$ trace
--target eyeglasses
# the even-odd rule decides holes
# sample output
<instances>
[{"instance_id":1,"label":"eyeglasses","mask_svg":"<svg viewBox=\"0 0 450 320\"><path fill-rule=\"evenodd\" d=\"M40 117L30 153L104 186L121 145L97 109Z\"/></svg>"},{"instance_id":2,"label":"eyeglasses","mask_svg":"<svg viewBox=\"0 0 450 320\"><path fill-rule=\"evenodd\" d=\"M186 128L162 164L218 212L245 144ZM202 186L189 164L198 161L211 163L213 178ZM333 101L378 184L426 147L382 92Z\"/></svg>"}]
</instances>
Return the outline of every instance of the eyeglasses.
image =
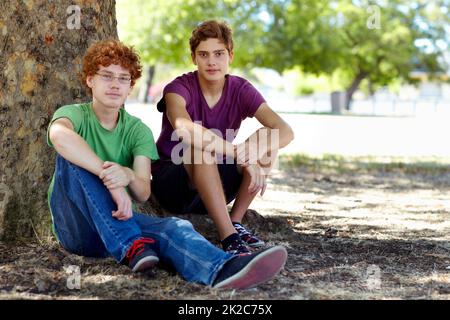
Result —
<instances>
[{"instance_id":1,"label":"eyeglasses","mask_svg":"<svg viewBox=\"0 0 450 320\"><path fill-rule=\"evenodd\" d=\"M96 73L96 74L100 76L103 81L108 82L112 82L117 78L120 84L130 84L131 82L131 77L129 76L117 76L117 77L112 74Z\"/></svg>"}]
</instances>

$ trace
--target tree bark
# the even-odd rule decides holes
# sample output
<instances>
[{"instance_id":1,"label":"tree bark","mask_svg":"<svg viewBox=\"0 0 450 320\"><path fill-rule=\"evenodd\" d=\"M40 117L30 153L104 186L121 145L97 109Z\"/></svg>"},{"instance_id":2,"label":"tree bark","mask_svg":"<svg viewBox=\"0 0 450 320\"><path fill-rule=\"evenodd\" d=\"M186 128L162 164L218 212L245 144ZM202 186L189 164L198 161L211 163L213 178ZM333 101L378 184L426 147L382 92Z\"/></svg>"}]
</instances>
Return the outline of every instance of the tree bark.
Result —
<instances>
[{"instance_id":1,"label":"tree bark","mask_svg":"<svg viewBox=\"0 0 450 320\"><path fill-rule=\"evenodd\" d=\"M356 76L353 81L349 88L346 91L346 110L350 110L350 107L353 95L358 88L362 81L363 80L367 77L368 73L364 71L360 71Z\"/></svg>"},{"instance_id":2,"label":"tree bark","mask_svg":"<svg viewBox=\"0 0 450 320\"><path fill-rule=\"evenodd\" d=\"M44 237L50 235L50 216L47 203L47 189L53 175L55 151L46 144L46 129L53 113L59 106L90 100L78 79L83 54L91 43L108 38L117 38L115 0L92 1L88 0L35 1L9 0L0 2L0 143L1 147L0 160L0 239L11 240L33 236ZM81 13L77 17L77 7Z\"/></svg>"}]
</instances>

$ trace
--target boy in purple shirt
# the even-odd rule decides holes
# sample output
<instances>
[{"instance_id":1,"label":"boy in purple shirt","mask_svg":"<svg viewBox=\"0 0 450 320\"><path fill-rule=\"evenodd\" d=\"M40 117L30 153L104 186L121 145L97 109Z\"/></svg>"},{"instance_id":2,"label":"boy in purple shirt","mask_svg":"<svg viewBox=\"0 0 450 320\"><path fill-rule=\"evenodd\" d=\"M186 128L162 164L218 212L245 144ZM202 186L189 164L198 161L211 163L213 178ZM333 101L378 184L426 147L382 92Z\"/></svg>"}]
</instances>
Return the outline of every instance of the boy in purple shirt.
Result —
<instances>
[{"instance_id":1,"label":"boy in purple shirt","mask_svg":"<svg viewBox=\"0 0 450 320\"><path fill-rule=\"evenodd\" d=\"M163 112L162 130L156 144L161 159L153 165L153 176L152 185L156 199L168 210L175 213L207 213L215 223L224 250L233 254L244 254L250 252L248 246L259 247L265 243L243 227L241 222L250 204L259 191L262 196L266 187L266 179L279 148L286 146L293 138L293 132L289 125L271 110L260 93L245 79L228 74L229 66L233 59L233 48L232 31L226 24L215 21L205 21L193 31L190 42L192 60L197 67L196 71L178 77L165 87L163 97L158 104L158 110ZM243 120L254 115L263 126L239 146L232 143ZM227 208L227 203L236 200L229 215Z\"/></svg>"}]
</instances>

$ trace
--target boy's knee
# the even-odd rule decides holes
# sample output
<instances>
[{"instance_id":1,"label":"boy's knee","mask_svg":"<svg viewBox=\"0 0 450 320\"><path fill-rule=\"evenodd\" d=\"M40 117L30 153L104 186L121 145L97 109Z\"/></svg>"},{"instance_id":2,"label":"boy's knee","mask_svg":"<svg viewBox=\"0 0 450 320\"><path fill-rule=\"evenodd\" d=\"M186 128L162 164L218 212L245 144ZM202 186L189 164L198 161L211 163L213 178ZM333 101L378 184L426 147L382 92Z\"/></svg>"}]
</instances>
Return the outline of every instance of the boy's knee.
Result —
<instances>
[{"instance_id":1,"label":"boy's knee","mask_svg":"<svg viewBox=\"0 0 450 320\"><path fill-rule=\"evenodd\" d=\"M70 168L76 168L83 169L75 165L61 156L62 155L57 155L56 160L57 168L60 170L64 170Z\"/></svg>"},{"instance_id":2,"label":"boy's knee","mask_svg":"<svg viewBox=\"0 0 450 320\"><path fill-rule=\"evenodd\" d=\"M63 166L67 166L68 165L68 161L58 154L57 155L55 161L56 161L56 165L60 168Z\"/></svg>"},{"instance_id":3,"label":"boy's knee","mask_svg":"<svg viewBox=\"0 0 450 320\"><path fill-rule=\"evenodd\" d=\"M194 229L192 223L185 219L175 218L177 217L172 217L166 222L164 230L165 229L167 231L174 230L178 230L182 228Z\"/></svg>"}]
</instances>

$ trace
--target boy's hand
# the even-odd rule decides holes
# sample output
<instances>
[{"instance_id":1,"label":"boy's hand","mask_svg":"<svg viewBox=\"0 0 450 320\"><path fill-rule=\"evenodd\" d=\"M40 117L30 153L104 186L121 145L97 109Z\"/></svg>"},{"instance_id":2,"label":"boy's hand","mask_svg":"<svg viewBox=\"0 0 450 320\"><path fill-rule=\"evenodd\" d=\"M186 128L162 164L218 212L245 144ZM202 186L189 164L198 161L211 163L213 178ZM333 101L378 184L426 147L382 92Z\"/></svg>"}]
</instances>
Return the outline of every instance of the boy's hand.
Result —
<instances>
[{"instance_id":1,"label":"boy's hand","mask_svg":"<svg viewBox=\"0 0 450 320\"><path fill-rule=\"evenodd\" d=\"M105 186L110 190L122 187L129 186L130 182L134 180L134 174L132 170L126 167L124 167L116 163L107 161L102 165L103 169L99 176L102 180Z\"/></svg>"},{"instance_id":2,"label":"boy's hand","mask_svg":"<svg viewBox=\"0 0 450 320\"><path fill-rule=\"evenodd\" d=\"M126 191L125 188L121 187L122 188L118 188L110 190L109 190L112 196L113 200L116 204L117 205L117 209L118 210L112 211L112 216L117 219L123 221L125 221L129 219L133 216L132 207L132 203L130 197Z\"/></svg>"},{"instance_id":3,"label":"boy's hand","mask_svg":"<svg viewBox=\"0 0 450 320\"><path fill-rule=\"evenodd\" d=\"M263 196L267 186L267 182L266 180L267 176L265 174L265 170L259 167L259 165L249 164L251 165L243 166L243 170L246 170L250 176L251 180L248 189L249 193L257 193L261 191L260 195Z\"/></svg>"},{"instance_id":4,"label":"boy's hand","mask_svg":"<svg viewBox=\"0 0 450 320\"><path fill-rule=\"evenodd\" d=\"M237 163L242 166L246 166L251 165L258 164L260 159L268 152L268 147L267 143L259 143L256 141L251 141L247 140L235 146L235 156Z\"/></svg>"}]
</instances>

